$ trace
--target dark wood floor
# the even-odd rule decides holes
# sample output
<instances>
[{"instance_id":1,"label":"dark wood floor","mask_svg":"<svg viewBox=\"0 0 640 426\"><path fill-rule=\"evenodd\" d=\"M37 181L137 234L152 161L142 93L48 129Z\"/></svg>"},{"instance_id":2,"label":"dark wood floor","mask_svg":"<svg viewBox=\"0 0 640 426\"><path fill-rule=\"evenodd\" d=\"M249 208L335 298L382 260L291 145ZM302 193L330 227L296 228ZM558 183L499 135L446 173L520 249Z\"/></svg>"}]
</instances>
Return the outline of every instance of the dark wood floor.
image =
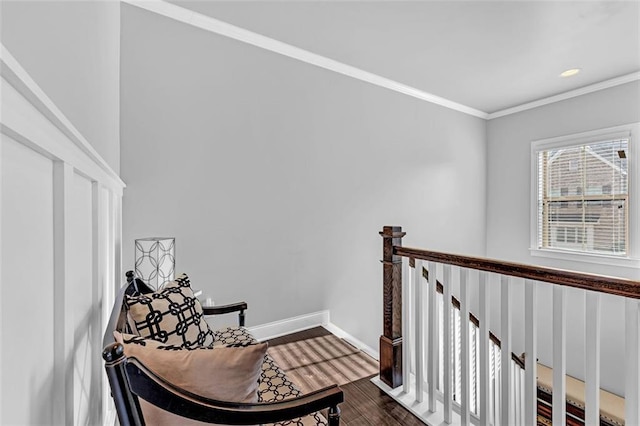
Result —
<instances>
[{"instance_id":1,"label":"dark wood floor","mask_svg":"<svg viewBox=\"0 0 640 426\"><path fill-rule=\"evenodd\" d=\"M388 396L370 381L370 377L339 386L344 391L345 401L340 405L341 411L341 425L349 426L364 425L387 425L420 426L425 425L420 420ZM321 327L311 329L270 340L268 345L273 346L298 341L330 334L327 330Z\"/></svg>"}]
</instances>

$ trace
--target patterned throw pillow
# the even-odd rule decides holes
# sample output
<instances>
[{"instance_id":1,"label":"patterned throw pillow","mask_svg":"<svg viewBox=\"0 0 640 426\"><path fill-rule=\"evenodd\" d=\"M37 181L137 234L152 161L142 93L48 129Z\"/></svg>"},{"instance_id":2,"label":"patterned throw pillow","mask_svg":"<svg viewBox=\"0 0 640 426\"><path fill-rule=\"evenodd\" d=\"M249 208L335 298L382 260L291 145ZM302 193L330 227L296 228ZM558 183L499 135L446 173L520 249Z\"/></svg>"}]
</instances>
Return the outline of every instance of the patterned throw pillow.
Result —
<instances>
[{"instance_id":1,"label":"patterned throw pillow","mask_svg":"<svg viewBox=\"0 0 640 426\"><path fill-rule=\"evenodd\" d=\"M132 296L127 295L125 300L128 310L130 325L140 336L156 340L160 342L185 348L193 348L213 345L213 334L204 318L202 307L191 289L189 279L186 274L183 274L157 292Z\"/></svg>"},{"instance_id":2,"label":"patterned throw pillow","mask_svg":"<svg viewBox=\"0 0 640 426\"><path fill-rule=\"evenodd\" d=\"M268 345L267 343L253 344L241 347L225 347L185 349L171 345L164 345L159 342L137 336L122 334L116 331L114 335L117 342L123 344L126 357L136 358L150 370L170 383L194 394L216 400L237 402L254 403L258 401L258 382ZM203 423L178 416L157 407L141 399L140 402L146 424L159 425L202 425Z\"/></svg>"}]
</instances>

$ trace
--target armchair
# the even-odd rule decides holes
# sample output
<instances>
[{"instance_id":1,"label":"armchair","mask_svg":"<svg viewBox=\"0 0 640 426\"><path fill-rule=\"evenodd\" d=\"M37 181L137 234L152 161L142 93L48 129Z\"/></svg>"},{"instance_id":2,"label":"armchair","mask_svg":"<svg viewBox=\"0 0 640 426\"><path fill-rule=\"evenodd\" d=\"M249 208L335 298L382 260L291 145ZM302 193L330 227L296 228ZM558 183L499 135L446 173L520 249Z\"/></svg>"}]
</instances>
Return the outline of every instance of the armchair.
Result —
<instances>
[{"instance_id":1,"label":"armchair","mask_svg":"<svg viewBox=\"0 0 640 426\"><path fill-rule=\"evenodd\" d=\"M141 407L141 400L156 407L184 418L207 423L216 423L232 425L244 425L274 423L288 424L290 420L302 417L306 420L302 423L339 425L340 413L338 406L344 399L342 391L336 384L303 396L291 383L292 393L286 399L277 401L265 400L267 392L258 393L258 402L254 403L214 400L191 392L173 384L154 372L138 359L126 356L124 345L115 339L113 331L135 334L135 326L131 324L126 301L127 295L149 294L153 291L130 271L127 275L127 282L117 295L103 340L105 368L121 426L145 424L144 411ZM239 312L238 322L240 327L234 329L230 335L241 334L243 339L254 339L243 327L247 305L244 301L224 306L206 307L202 309L205 315L214 315L233 312ZM266 380L273 373L265 374L265 369L279 369L268 354L264 358L262 380ZM323 409L328 409L326 423L321 415L309 416ZM278 373L287 382L286 376L280 369Z\"/></svg>"}]
</instances>

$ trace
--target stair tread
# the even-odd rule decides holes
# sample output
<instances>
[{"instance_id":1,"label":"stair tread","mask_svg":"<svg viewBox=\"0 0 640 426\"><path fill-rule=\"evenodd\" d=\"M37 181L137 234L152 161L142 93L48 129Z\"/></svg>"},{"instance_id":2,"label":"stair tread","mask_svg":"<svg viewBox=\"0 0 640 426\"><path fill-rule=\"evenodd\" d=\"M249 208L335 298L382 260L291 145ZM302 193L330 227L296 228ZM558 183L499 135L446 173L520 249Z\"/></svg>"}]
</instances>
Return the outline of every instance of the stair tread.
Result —
<instances>
[{"instance_id":1,"label":"stair tread","mask_svg":"<svg viewBox=\"0 0 640 426\"><path fill-rule=\"evenodd\" d=\"M622 397L602 389L600 389L600 415L618 424L624 425L625 399ZM576 406L584 409L585 405L585 382L568 375L566 377L566 397L567 401ZM553 387L553 369L538 362L537 369L537 383L539 388L551 394Z\"/></svg>"}]
</instances>

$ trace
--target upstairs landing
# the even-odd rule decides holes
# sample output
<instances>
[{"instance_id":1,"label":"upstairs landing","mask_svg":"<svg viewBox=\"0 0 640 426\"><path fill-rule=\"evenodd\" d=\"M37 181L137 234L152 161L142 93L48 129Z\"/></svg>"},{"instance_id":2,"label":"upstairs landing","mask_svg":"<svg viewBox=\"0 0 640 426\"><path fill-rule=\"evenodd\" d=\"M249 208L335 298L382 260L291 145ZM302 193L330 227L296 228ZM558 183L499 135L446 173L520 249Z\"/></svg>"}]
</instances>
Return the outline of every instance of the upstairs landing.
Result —
<instances>
[{"instance_id":1,"label":"upstairs landing","mask_svg":"<svg viewBox=\"0 0 640 426\"><path fill-rule=\"evenodd\" d=\"M371 382L371 378L378 374L378 362L320 326L308 330L269 340L269 353L286 373L306 392L321 388L327 383L337 383L344 392L345 400L341 405L341 425L351 426L384 425L421 426L425 424Z\"/></svg>"}]
</instances>

